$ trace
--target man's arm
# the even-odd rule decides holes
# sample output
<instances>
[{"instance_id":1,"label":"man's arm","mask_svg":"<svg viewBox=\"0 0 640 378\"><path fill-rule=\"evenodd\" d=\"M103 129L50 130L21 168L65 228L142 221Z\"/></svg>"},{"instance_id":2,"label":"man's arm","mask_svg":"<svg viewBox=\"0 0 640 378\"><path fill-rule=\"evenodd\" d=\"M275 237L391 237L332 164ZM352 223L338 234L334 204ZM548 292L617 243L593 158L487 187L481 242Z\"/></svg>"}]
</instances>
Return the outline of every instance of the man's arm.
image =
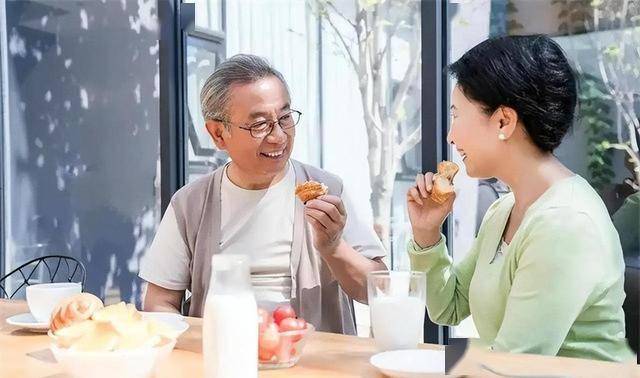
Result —
<instances>
[{"instance_id":1,"label":"man's arm","mask_svg":"<svg viewBox=\"0 0 640 378\"><path fill-rule=\"evenodd\" d=\"M358 252L342 239L335 250L322 253L322 257L327 263L332 273L337 280L344 291L353 299L362 303L367 304L367 274L372 271L383 270L387 270L386 266L380 257L369 259Z\"/></svg>"},{"instance_id":2,"label":"man's arm","mask_svg":"<svg viewBox=\"0 0 640 378\"><path fill-rule=\"evenodd\" d=\"M329 195L325 195L315 200L309 201L306 205L306 218L313 228L314 240L314 246L319 252L344 291L352 298L362 303L367 303L367 286L366 277L369 272L377 270L387 270L386 266L379 257L371 259L361 254L352 247L341 237L345 227L347 214L343 203L340 197Z\"/></svg>"},{"instance_id":3,"label":"man's arm","mask_svg":"<svg viewBox=\"0 0 640 378\"><path fill-rule=\"evenodd\" d=\"M188 248L180 233L173 206L169 204L160 224L150 248L140 262L139 277L143 279L146 283L145 293L143 301L143 310L148 311L180 313L181 303L184 294L190 283L190 271L189 266L191 258Z\"/></svg>"},{"instance_id":4,"label":"man's arm","mask_svg":"<svg viewBox=\"0 0 640 378\"><path fill-rule=\"evenodd\" d=\"M165 312L180 313L181 304L185 291L183 290L173 290L167 289L149 282L147 282L143 303L143 310L151 312Z\"/></svg>"}]
</instances>

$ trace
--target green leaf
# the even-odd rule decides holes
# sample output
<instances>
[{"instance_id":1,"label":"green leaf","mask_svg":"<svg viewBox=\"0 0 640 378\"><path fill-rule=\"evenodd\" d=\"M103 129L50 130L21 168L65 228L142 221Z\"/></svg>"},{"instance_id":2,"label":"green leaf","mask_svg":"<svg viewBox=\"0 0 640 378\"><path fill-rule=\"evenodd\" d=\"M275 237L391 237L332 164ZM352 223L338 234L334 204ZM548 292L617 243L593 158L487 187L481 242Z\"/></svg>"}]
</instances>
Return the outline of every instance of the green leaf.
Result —
<instances>
[{"instance_id":1,"label":"green leaf","mask_svg":"<svg viewBox=\"0 0 640 378\"><path fill-rule=\"evenodd\" d=\"M363 9L368 9L380 4L381 4L386 0L359 0L360 7L365 8Z\"/></svg>"},{"instance_id":2,"label":"green leaf","mask_svg":"<svg viewBox=\"0 0 640 378\"><path fill-rule=\"evenodd\" d=\"M606 47L602 54L606 55L608 57L613 58L618 58L616 57L620 56L620 49L618 46L614 45L609 45L611 46Z\"/></svg>"},{"instance_id":3,"label":"green leaf","mask_svg":"<svg viewBox=\"0 0 640 378\"><path fill-rule=\"evenodd\" d=\"M458 22L458 24L462 27L467 27L471 24L470 23L466 18L463 18L461 17Z\"/></svg>"}]
</instances>

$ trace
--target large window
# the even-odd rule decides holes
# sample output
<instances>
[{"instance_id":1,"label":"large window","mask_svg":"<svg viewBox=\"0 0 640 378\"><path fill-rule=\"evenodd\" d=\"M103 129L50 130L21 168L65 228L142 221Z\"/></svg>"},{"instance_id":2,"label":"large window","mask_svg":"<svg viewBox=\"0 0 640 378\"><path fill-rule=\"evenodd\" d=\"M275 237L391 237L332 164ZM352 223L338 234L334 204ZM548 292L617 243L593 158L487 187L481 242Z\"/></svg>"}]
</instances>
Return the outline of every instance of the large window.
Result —
<instances>
[{"instance_id":1,"label":"large window","mask_svg":"<svg viewBox=\"0 0 640 378\"><path fill-rule=\"evenodd\" d=\"M1 22L3 119L2 136L2 194L4 231L2 236L4 268L0 276L28 260L45 255L61 254L79 258L87 267L87 290L111 302L123 300L137 303L142 290L137 281L138 261L150 243L160 218L158 45L159 33L155 1L126 2L66 1L40 0L36 1L0 1ZM42 276L34 276L34 281L43 280Z\"/></svg>"},{"instance_id":2,"label":"large window","mask_svg":"<svg viewBox=\"0 0 640 378\"><path fill-rule=\"evenodd\" d=\"M572 170L584 177L594 186L604 201L618 229L627 263L627 314L633 313L628 307L635 307L635 323L637 328L638 269L639 211L638 207L640 164L638 157L638 134L640 130L637 111L640 104L640 59L638 47L640 43L640 3L625 1L564 1L484 0L471 2L451 1L448 6L449 50L449 62L455 61L467 50L488 37L504 35L544 33L552 36L566 51L578 75L580 83L579 93L580 103L578 121L556 153L559 159ZM505 185L495 180L473 180L462 172L457 181L461 191L454 208L453 219L453 257L458 260L464 257L472 242L486 209L495 199L509 191ZM454 329L454 336L471 336L476 333L470 318ZM450 151L454 161L460 162L460 158L455 151ZM629 336L637 338L637 329Z\"/></svg>"},{"instance_id":3,"label":"large window","mask_svg":"<svg viewBox=\"0 0 640 378\"><path fill-rule=\"evenodd\" d=\"M421 169L421 79L420 1L396 2L311 1L289 0L247 0L220 2L196 1L195 29L201 31L200 36L188 33L186 57L187 63L185 126L188 131L186 169L188 181L219 166L228 156L216 150L205 130L197 99L200 88L217 62L238 53L250 53L264 57L285 76L290 89L293 107L302 111L303 115L297 130L293 158L323 168L340 176L362 220L374 227L390 252L386 263L393 268L408 268L405 248L409 230L405 207L406 190ZM365 308L359 307L357 316L361 334L368 334L368 315ZM225 30L212 31L211 8L223 10L221 17L213 17ZM202 40L202 35L223 36L223 42L216 46L208 39ZM354 27L357 22L363 22L364 29ZM203 10L209 15L206 22Z\"/></svg>"}]
</instances>

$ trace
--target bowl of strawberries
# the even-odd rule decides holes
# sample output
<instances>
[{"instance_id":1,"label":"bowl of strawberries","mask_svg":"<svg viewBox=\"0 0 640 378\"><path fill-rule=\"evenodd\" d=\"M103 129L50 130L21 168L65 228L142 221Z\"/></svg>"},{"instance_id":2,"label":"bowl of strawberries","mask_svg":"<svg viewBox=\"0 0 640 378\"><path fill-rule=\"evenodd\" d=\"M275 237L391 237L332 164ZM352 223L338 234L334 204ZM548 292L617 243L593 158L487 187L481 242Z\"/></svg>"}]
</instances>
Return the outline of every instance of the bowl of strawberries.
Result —
<instances>
[{"instance_id":1,"label":"bowl of strawberries","mask_svg":"<svg viewBox=\"0 0 640 378\"><path fill-rule=\"evenodd\" d=\"M259 332L258 347L259 369L274 369L293 367L299 360L309 336L315 329L313 325L298 317L292 307L288 305L284 305L276 308L272 313L260 308L258 310Z\"/></svg>"}]
</instances>

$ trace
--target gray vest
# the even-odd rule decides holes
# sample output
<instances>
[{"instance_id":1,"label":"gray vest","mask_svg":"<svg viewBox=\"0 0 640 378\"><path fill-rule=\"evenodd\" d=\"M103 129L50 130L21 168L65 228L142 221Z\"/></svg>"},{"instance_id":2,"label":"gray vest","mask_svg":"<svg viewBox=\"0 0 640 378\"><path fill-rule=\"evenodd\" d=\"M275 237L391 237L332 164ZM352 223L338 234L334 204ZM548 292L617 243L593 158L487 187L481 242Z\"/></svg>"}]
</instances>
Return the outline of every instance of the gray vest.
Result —
<instances>
[{"instance_id":1,"label":"gray vest","mask_svg":"<svg viewBox=\"0 0 640 378\"><path fill-rule=\"evenodd\" d=\"M297 314L311 323L320 331L348 334L356 334L352 302L332 275L328 266L313 247L311 229L304 218L304 204L296 199L290 269L292 281L291 303ZM220 252L221 224L221 184L224 170L222 166L215 171L185 186L176 192L171 200L175 212L180 233L188 248L191 277L190 290L192 294L189 315L202 317L211 274L211 256ZM297 183L313 180L324 183L329 189L329 194L340 196L342 192L342 182L338 177L323 170L291 160L295 173Z\"/></svg>"}]
</instances>

